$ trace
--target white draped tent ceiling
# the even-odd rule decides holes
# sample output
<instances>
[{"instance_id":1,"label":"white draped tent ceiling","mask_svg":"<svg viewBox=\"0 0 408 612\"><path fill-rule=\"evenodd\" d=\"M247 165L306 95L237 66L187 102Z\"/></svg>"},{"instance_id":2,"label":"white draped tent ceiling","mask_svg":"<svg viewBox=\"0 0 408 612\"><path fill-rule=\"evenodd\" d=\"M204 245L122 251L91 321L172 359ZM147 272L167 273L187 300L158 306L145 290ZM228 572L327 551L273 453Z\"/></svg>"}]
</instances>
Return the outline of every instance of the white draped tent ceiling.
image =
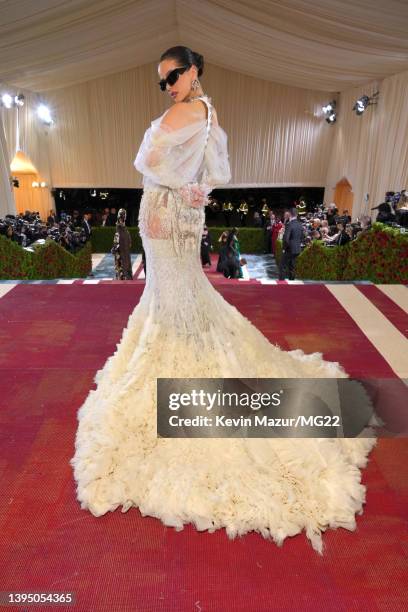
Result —
<instances>
[{"instance_id":1,"label":"white draped tent ceiling","mask_svg":"<svg viewBox=\"0 0 408 612\"><path fill-rule=\"evenodd\" d=\"M203 54L209 63L254 77L294 86L326 91L339 91L378 78L382 78L408 69L408 2L403 0L266 0L118 0L1 0L0 5L0 80L36 91L52 89L110 74L156 61L159 52L176 44L187 45Z\"/></svg>"},{"instance_id":2,"label":"white draped tent ceiling","mask_svg":"<svg viewBox=\"0 0 408 612\"><path fill-rule=\"evenodd\" d=\"M354 192L353 218L380 202L386 190L408 187L408 155L405 135L408 131L408 0L294 0L276 1L202 0L69 0L0 0L0 92L25 93L26 103L20 113L20 145L50 187L134 187L142 185L132 163L146 127L171 103L157 86L157 64L160 54L169 47L181 43L204 55L206 66L202 81L204 89L213 98L221 123L228 133L232 173L231 186L282 185L326 186L325 199L331 201L336 183L346 176ZM13 159L16 149L16 111L0 108L0 212L11 211L7 161ZM380 90L379 102L358 118L350 108L360 95ZM43 128L34 111L40 99L50 105L56 121L52 128ZM339 110L337 123L330 127L322 117L321 106L336 96Z\"/></svg>"}]
</instances>

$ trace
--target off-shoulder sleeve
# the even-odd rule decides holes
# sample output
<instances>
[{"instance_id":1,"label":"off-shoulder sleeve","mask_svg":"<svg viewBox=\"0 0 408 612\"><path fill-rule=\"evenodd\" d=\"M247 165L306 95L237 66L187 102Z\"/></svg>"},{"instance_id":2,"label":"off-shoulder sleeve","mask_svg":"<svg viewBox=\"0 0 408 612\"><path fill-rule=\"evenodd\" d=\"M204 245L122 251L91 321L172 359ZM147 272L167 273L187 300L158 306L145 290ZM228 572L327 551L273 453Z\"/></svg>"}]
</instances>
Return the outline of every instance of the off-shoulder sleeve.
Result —
<instances>
[{"instance_id":1,"label":"off-shoulder sleeve","mask_svg":"<svg viewBox=\"0 0 408 612\"><path fill-rule=\"evenodd\" d=\"M202 160L206 129L206 122L201 120L177 129L172 129L168 125L160 123L161 118L153 121L145 134L134 162L134 166L146 178L155 183L173 188L177 188L193 181Z\"/></svg>"},{"instance_id":2,"label":"off-shoulder sleeve","mask_svg":"<svg viewBox=\"0 0 408 612\"><path fill-rule=\"evenodd\" d=\"M213 125L211 128L207 145L204 158L204 162L205 168L203 177L203 181L211 186L220 185L224 185L230 182L231 178L231 174L228 150L228 138L226 132L218 125Z\"/></svg>"}]
</instances>

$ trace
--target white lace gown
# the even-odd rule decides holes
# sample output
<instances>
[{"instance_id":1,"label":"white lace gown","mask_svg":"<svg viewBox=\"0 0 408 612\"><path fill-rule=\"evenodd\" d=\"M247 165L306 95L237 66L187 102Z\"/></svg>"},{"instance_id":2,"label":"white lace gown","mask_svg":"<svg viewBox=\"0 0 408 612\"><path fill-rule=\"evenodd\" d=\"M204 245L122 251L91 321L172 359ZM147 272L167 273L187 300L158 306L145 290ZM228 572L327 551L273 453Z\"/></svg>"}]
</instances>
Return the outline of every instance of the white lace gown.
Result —
<instances>
[{"instance_id":1,"label":"white lace gown","mask_svg":"<svg viewBox=\"0 0 408 612\"><path fill-rule=\"evenodd\" d=\"M163 115L154 120L146 132L134 164L144 176L144 191L139 212L139 225L147 260L146 286L140 300L130 316L117 349L95 376L96 389L90 391L79 411L74 456L71 460L81 506L97 517L121 507L122 513L137 506L143 516L149 515L178 530L190 522L199 530L225 529L230 538L254 530L278 543L304 530L316 550L322 551L321 533L329 527L356 528L355 514L361 514L365 498L365 487L361 482L361 471L375 442L371 438L267 439L156 438L156 378L259 377L324 378L349 376L339 363L325 361L320 353L306 354L301 350L284 351L272 343L246 318L214 289L201 268L200 245L205 209L191 207L180 188L195 181L213 186L228 183L231 178L226 133L212 121L212 102L206 95L203 99L209 109L208 118L171 132L160 125Z\"/></svg>"}]
</instances>

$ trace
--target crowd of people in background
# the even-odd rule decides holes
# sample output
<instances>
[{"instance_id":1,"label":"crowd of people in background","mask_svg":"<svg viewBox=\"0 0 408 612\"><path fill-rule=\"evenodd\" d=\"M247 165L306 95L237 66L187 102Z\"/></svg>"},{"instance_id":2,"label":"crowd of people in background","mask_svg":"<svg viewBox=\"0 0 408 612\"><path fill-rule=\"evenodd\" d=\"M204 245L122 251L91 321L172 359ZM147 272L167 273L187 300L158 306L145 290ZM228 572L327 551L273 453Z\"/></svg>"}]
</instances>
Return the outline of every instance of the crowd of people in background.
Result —
<instances>
[{"instance_id":1,"label":"crowd of people in background","mask_svg":"<svg viewBox=\"0 0 408 612\"><path fill-rule=\"evenodd\" d=\"M371 217L365 214L353 221L347 209L340 212L335 203L315 207L313 211L307 210L305 202L301 199L285 211L271 209L265 197L256 203L252 195L246 201L243 197L237 205L228 200L221 203L210 195L206 212L206 222L228 227L218 238L220 245L216 270L228 278L243 278L242 266L247 262L241 257L238 237L239 227L257 227L263 229L265 254L276 254L276 243L288 235L288 224L292 222L291 233L295 232L300 245L299 252L313 241L318 240L328 247L343 246L371 228ZM130 255L130 237L126 229L126 210L121 208L118 213L116 207L106 207L101 210L75 210L70 213L50 211L46 222L42 221L38 212L27 211L16 215L9 214L0 219L0 234L16 242L22 247L30 250L37 244L42 244L49 237L69 251L74 252L91 238L92 226L116 227L112 252L115 256L116 278L126 279L131 278ZM372 209L378 211L376 220L395 226L408 227L408 192L402 189L400 193L386 192L385 201ZM203 231L201 245L201 262L204 267L211 266L211 252L214 248L207 224ZM287 244L283 252L283 264L288 267L290 278L294 273L294 258L287 257L290 249ZM142 263L146 267L145 255Z\"/></svg>"},{"instance_id":2,"label":"crowd of people in background","mask_svg":"<svg viewBox=\"0 0 408 612\"><path fill-rule=\"evenodd\" d=\"M37 243L39 245L44 243L46 239L52 239L70 252L74 252L81 248L91 236L92 229L91 224L92 213L88 211L81 216L77 210L74 215L68 215L62 212L58 219L54 211L50 211L46 222L42 221L39 212L26 211L17 215L7 214L4 218L0 218L0 234L15 242L25 249L32 250Z\"/></svg>"},{"instance_id":3,"label":"crowd of people in background","mask_svg":"<svg viewBox=\"0 0 408 612\"><path fill-rule=\"evenodd\" d=\"M0 234L9 238L25 248L32 248L36 243L42 244L47 237L57 242L69 251L74 251L82 246L91 237L92 227L97 226L116 227L118 220L118 213L115 207L106 208L102 211L88 209L84 211L74 210L70 212L61 211L58 215L54 210L50 210L46 221L42 220L38 211L27 211L14 215L9 213L0 219Z\"/></svg>"},{"instance_id":4,"label":"crowd of people in background","mask_svg":"<svg viewBox=\"0 0 408 612\"><path fill-rule=\"evenodd\" d=\"M386 192L384 201L371 210L378 210L376 221L377 221L387 224L400 226L408 229L408 190L404 189L398 192L390 191Z\"/></svg>"},{"instance_id":5,"label":"crowd of people in background","mask_svg":"<svg viewBox=\"0 0 408 612\"><path fill-rule=\"evenodd\" d=\"M340 213L334 203L331 203L327 206L319 206L313 212L299 211L299 206L293 207L296 211L296 215L302 226L302 248L306 246L315 240L321 240L325 246L343 246L357 237L359 233L369 230L372 224L371 217L367 215L362 215L353 222L348 210L344 210ZM273 212L269 210L268 219L264 227L264 253L270 253L275 254L277 238L282 239L285 230L285 226L290 217L290 211L286 210L281 217Z\"/></svg>"},{"instance_id":6,"label":"crowd of people in background","mask_svg":"<svg viewBox=\"0 0 408 612\"><path fill-rule=\"evenodd\" d=\"M242 198L238 201L233 202L227 197L222 201L210 195L208 205L206 209L206 220L209 225L232 227L261 227L265 229L270 223L270 213L273 212L280 222L284 222L283 210L267 202L265 197L256 201L254 197L250 196L246 199ZM378 210L376 221L408 227L408 191L404 189L399 192L388 191L385 195L384 202L376 206L371 210ZM290 205L297 208L299 217L303 219L308 214L310 218L319 218L329 221L329 229L333 224L334 218L341 215L346 224L351 224L351 218L347 210L343 210L340 214L335 204L317 206L311 205L307 206L301 197L298 202L294 202ZM372 216L366 215L367 219Z\"/></svg>"},{"instance_id":7,"label":"crowd of people in background","mask_svg":"<svg viewBox=\"0 0 408 612\"><path fill-rule=\"evenodd\" d=\"M355 239L360 232L371 227L371 218L367 215L363 215L353 223L348 210L343 210L340 214L334 202L325 207L319 207L313 212L308 212L297 216L303 227L302 246L306 246L315 240L320 240L327 246L343 246L350 241ZM281 238L285 223L289 217L289 212L285 212L283 221L283 225L278 234Z\"/></svg>"},{"instance_id":8,"label":"crowd of people in background","mask_svg":"<svg viewBox=\"0 0 408 612\"><path fill-rule=\"evenodd\" d=\"M320 240L327 246L342 246L355 239L359 233L371 229L371 218L367 215L362 217L353 223L347 209L340 214L335 204L331 203L328 207L317 207L314 212L306 212L305 207L301 204L285 210L282 216L268 209L265 220L260 225L264 231L264 254L276 254L276 241L279 239L283 241L282 255L279 270L279 277L294 279L295 275L295 262L302 249L315 240ZM235 227L222 232L218 239L220 244L218 261L215 270L228 278L243 278L242 266L246 264L246 260L241 257L238 238L239 228ZM203 231L201 245L201 262L204 267L211 266L211 252L213 248L211 236L206 224ZM255 210L254 219L264 217L259 212Z\"/></svg>"},{"instance_id":9,"label":"crowd of people in background","mask_svg":"<svg viewBox=\"0 0 408 612\"><path fill-rule=\"evenodd\" d=\"M214 214L220 223L224 220L227 226L233 220L239 221L241 225L263 228L264 234L264 253L276 255L276 244L278 239L283 241L282 255L279 270L279 278L294 279L296 258L304 248L312 242L318 240L328 247L341 247L353 240L361 233L371 230L372 221L370 215L362 215L353 222L348 210L343 209L340 213L335 203L315 207L314 211L308 211L304 201L300 200L282 213L270 209L265 198L261 199L261 205L248 204L242 199L238 208L230 202L219 203L210 197L207 219L214 219ZM241 258L238 237L239 227L233 227L222 233L218 239L222 244L220 251L216 270L229 278L242 278L242 266L245 261ZM408 192L404 190L398 193L387 192L384 202L372 210L378 210L376 221L403 228L407 227L408 201ZM210 252L213 248L207 225L203 233L201 249L202 266L211 266Z\"/></svg>"}]
</instances>

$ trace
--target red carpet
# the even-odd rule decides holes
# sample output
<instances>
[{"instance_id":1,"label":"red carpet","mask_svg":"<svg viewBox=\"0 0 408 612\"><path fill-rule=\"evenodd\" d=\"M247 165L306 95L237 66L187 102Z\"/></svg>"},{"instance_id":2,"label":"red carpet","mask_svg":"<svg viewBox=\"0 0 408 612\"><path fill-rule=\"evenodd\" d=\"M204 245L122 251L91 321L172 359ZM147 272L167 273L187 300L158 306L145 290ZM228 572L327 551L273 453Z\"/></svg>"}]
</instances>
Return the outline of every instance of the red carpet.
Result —
<instances>
[{"instance_id":1,"label":"red carpet","mask_svg":"<svg viewBox=\"0 0 408 612\"><path fill-rule=\"evenodd\" d=\"M182 533L166 527L154 518L142 517L134 508L124 515L119 511L97 518L78 507L69 460L73 454L77 410L91 387L93 376L114 350L129 315L139 299L144 285L130 282L121 284L75 285L19 285L0 299L1 461L2 489L0 517L1 543L0 568L0 590L76 592L76 606L58 609L89 611L206 611L332 610L346 612L368 610L405 611L408 598L407 575L408 440L404 439L380 440L362 477L368 486L367 503L356 532L329 530L325 535L325 556L315 553L303 535L287 540L281 549L254 533L230 542L223 530L214 534L200 533L188 525ZM270 338L286 349L301 348L308 352L321 350L326 358L339 360L352 376L395 377L392 369L324 285L272 286L232 282L220 285L219 291ZM369 286L361 288L400 330L405 327L404 312Z\"/></svg>"},{"instance_id":2,"label":"red carpet","mask_svg":"<svg viewBox=\"0 0 408 612\"><path fill-rule=\"evenodd\" d=\"M359 285L358 288L379 310L381 310L399 331L408 338L408 314L404 311L388 297L375 285Z\"/></svg>"}]
</instances>

